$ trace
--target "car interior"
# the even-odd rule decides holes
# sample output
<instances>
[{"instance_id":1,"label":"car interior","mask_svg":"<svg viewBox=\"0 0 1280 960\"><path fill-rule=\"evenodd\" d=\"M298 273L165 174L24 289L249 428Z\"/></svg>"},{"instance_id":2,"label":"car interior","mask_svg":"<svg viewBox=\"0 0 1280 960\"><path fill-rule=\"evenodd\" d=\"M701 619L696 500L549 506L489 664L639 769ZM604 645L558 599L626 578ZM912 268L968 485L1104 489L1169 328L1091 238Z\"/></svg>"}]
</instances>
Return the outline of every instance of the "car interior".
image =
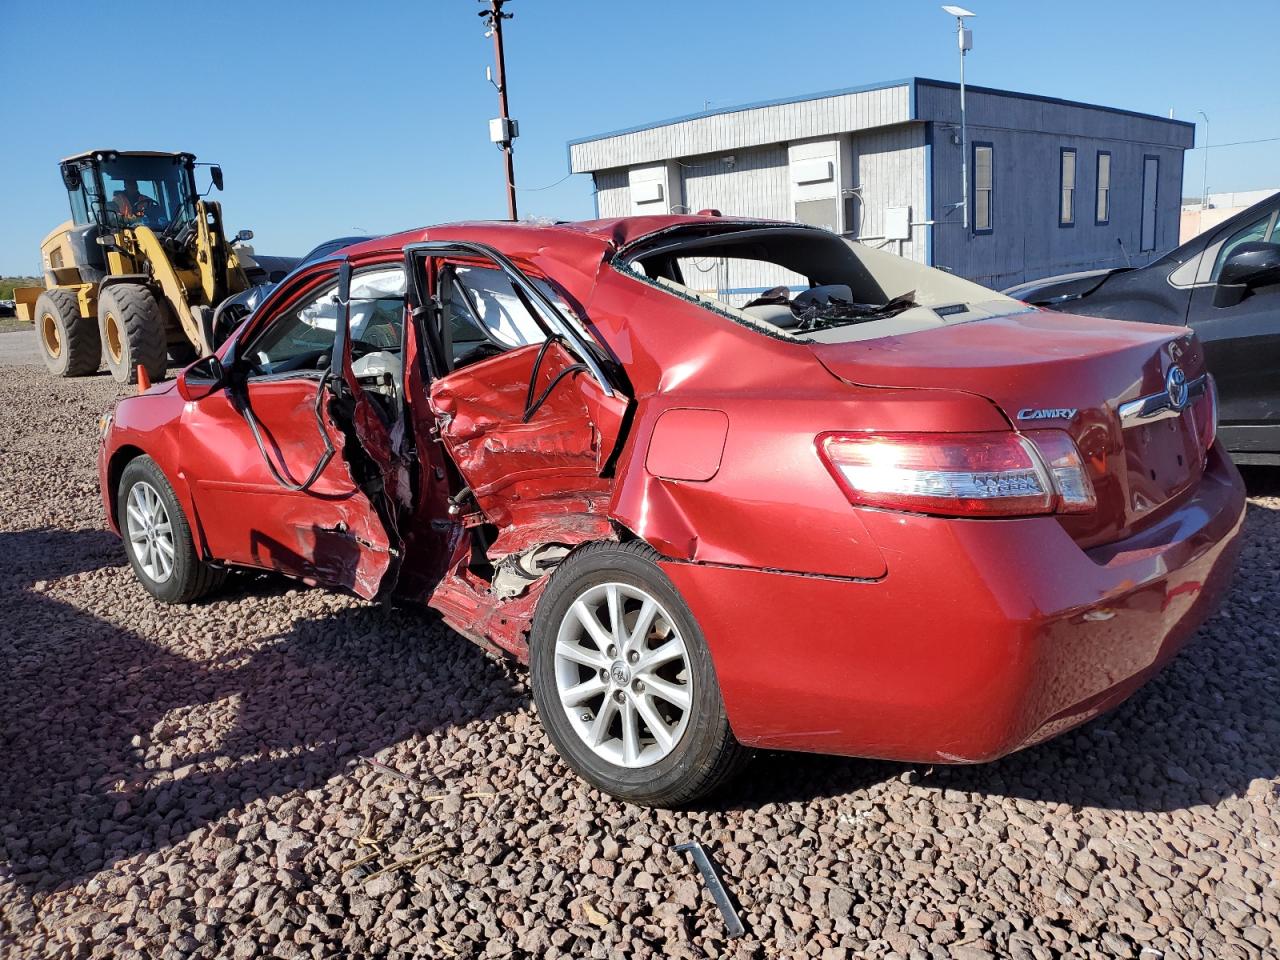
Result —
<instances>
[{"instance_id":1,"label":"car interior","mask_svg":"<svg viewBox=\"0 0 1280 960\"><path fill-rule=\"evenodd\" d=\"M673 294L698 302L742 324L771 335L822 342L842 342L896 335L1028 309L1020 302L953 275L823 231L798 227L747 227L729 231L671 231L638 246L617 263L622 269ZM744 290L738 282L742 277L755 282ZM750 296L743 304L733 301Z\"/></svg>"},{"instance_id":2,"label":"car interior","mask_svg":"<svg viewBox=\"0 0 1280 960\"><path fill-rule=\"evenodd\" d=\"M520 299L505 272L494 267L446 263L441 271L440 281L445 312L443 327L446 355L451 358L452 369L457 369L515 348L544 341L546 335L542 327Z\"/></svg>"},{"instance_id":3,"label":"car interior","mask_svg":"<svg viewBox=\"0 0 1280 960\"><path fill-rule=\"evenodd\" d=\"M404 311L405 279L403 265L358 270L352 275L350 295L351 322L350 327L353 370L363 385L390 396L398 395L402 381L401 340ZM249 347L246 354L251 363L249 377L273 376L300 371L323 371L329 368L340 311L335 279L273 321Z\"/></svg>"}]
</instances>

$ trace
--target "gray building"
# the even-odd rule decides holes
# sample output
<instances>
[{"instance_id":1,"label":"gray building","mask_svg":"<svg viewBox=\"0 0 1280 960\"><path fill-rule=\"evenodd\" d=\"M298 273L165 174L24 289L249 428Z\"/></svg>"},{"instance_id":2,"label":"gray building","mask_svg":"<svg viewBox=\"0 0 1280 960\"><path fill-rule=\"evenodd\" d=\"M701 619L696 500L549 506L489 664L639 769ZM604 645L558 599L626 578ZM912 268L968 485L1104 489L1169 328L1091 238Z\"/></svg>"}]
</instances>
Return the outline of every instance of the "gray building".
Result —
<instances>
[{"instance_id":1,"label":"gray building","mask_svg":"<svg viewBox=\"0 0 1280 960\"><path fill-rule=\"evenodd\" d=\"M1127 263L1143 265L1178 243L1184 151L1194 144L1194 124L1130 111L973 86L967 88L970 206L969 227L963 225L959 90L955 83L916 78L705 112L570 141L570 170L592 174L599 217L715 209L727 214L815 223L998 289L1041 276ZM733 275L716 275L706 286L744 296L779 279L739 268Z\"/></svg>"}]
</instances>

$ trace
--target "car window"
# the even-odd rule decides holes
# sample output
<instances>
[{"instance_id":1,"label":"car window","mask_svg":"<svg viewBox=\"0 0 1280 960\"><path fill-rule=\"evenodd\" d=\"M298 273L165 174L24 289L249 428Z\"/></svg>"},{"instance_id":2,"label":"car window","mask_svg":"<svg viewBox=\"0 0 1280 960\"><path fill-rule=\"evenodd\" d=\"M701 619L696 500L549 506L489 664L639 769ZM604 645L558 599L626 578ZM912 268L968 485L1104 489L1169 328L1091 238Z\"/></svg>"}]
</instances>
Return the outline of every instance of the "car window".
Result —
<instances>
[{"instance_id":1,"label":"car window","mask_svg":"<svg viewBox=\"0 0 1280 960\"><path fill-rule=\"evenodd\" d=\"M405 274L402 264L392 267L358 271L353 275L350 292L351 314L351 337L353 341L387 351L399 351L404 318Z\"/></svg>"},{"instance_id":2,"label":"car window","mask_svg":"<svg viewBox=\"0 0 1280 960\"><path fill-rule=\"evenodd\" d=\"M479 327L482 333L508 349L542 341L546 337L541 327L517 295L506 273L494 268L460 266L455 269L455 275L462 294L463 308L456 316Z\"/></svg>"},{"instance_id":3,"label":"car window","mask_svg":"<svg viewBox=\"0 0 1280 960\"><path fill-rule=\"evenodd\" d=\"M1250 224L1228 238L1222 245L1216 258L1210 279L1216 281L1226 260L1235 249L1240 245L1247 242L1268 240L1273 233L1272 222L1275 214L1269 213L1258 220Z\"/></svg>"},{"instance_id":4,"label":"car window","mask_svg":"<svg viewBox=\"0 0 1280 960\"><path fill-rule=\"evenodd\" d=\"M549 331L567 327L588 350L593 341L582 316L570 305L565 296L552 282L538 276L522 275L546 299L532 298L532 310L516 291L507 272L497 267L449 264L441 275L442 281L450 284L447 313L444 319L450 334L452 367L456 368L508 350L543 342Z\"/></svg>"},{"instance_id":5,"label":"car window","mask_svg":"<svg viewBox=\"0 0 1280 960\"><path fill-rule=\"evenodd\" d=\"M245 354L252 365L250 376L263 376L298 370L317 370L325 367L334 341L338 311L336 299L337 282L335 272L319 288L312 291L271 321Z\"/></svg>"},{"instance_id":6,"label":"car window","mask_svg":"<svg viewBox=\"0 0 1280 960\"><path fill-rule=\"evenodd\" d=\"M274 319L246 352L252 364L251 376L264 376L296 371L318 371L329 365L340 309L337 300L337 271L324 282ZM352 278L350 294L352 344L387 352L396 352L400 349L404 310L405 276L402 265L357 271Z\"/></svg>"},{"instance_id":7,"label":"car window","mask_svg":"<svg viewBox=\"0 0 1280 960\"><path fill-rule=\"evenodd\" d=\"M809 288L810 284L807 278L801 274L765 260L731 257L691 257L679 256L674 259L685 285L696 293L709 296L735 307L742 307L772 288L785 287L791 292L798 293Z\"/></svg>"}]
</instances>

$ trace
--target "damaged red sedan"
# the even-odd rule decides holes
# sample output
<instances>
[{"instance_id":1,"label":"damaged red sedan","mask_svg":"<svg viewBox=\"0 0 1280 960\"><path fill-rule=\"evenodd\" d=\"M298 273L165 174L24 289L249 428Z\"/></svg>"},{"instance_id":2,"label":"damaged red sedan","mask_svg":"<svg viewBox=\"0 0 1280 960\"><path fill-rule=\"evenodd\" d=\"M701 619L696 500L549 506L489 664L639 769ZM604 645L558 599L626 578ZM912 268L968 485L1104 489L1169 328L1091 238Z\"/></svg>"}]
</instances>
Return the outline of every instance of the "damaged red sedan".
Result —
<instances>
[{"instance_id":1,"label":"damaged red sedan","mask_svg":"<svg viewBox=\"0 0 1280 960\"><path fill-rule=\"evenodd\" d=\"M185 603L213 589L230 567L271 570L371 599L424 601L472 641L529 663L537 710L555 747L580 774L609 794L646 804L684 804L724 783L755 746L931 762L982 762L1041 741L1115 706L1166 663L1218 604L1234 567L1245 506L1241 480L1216 439L1215 389L1190 331L1045 312L949 275L806 226L705 215L547 225L482 223L437 227L360 243L288 276L218 350L170 382L121 401L104 426L99 465L104 503L140 581L158 599Z\"/></svg>"}]
</instances>

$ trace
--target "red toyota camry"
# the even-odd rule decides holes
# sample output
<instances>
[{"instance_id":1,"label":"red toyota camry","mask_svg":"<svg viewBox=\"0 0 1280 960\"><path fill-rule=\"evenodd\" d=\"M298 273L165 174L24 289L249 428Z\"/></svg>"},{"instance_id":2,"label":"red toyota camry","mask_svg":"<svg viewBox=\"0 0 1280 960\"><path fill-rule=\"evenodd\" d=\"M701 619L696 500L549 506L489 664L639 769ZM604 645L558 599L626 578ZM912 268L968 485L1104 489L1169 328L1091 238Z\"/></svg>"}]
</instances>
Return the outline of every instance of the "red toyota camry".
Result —
<instances>
[{"instance_id":1,"label":"red toyota camry","mask_svg":"<svg viewBox=\"0 0 1280 960\"><path fill-rule=\"evenodd\" d=\"M960 279L806 226L705 215L556 224L463 223L367 241L300 268L280 284L219 349L171 381L121 401L104 426L99 465L104 503L141 583L160 600L186 602L214 589L229 567L267 569L372 599L423 601L474 642L529 663L537 710L556 749L590 782L618 797L653 805L686 803L725 782L754 746L955 764L988 760L1041 741L1117 705L1163 665L1216 606L1233 571L1245 504L1240 478L1216 439L1215 390L1191 331L1044 312Z\"/></svg>"}]
</instances>

